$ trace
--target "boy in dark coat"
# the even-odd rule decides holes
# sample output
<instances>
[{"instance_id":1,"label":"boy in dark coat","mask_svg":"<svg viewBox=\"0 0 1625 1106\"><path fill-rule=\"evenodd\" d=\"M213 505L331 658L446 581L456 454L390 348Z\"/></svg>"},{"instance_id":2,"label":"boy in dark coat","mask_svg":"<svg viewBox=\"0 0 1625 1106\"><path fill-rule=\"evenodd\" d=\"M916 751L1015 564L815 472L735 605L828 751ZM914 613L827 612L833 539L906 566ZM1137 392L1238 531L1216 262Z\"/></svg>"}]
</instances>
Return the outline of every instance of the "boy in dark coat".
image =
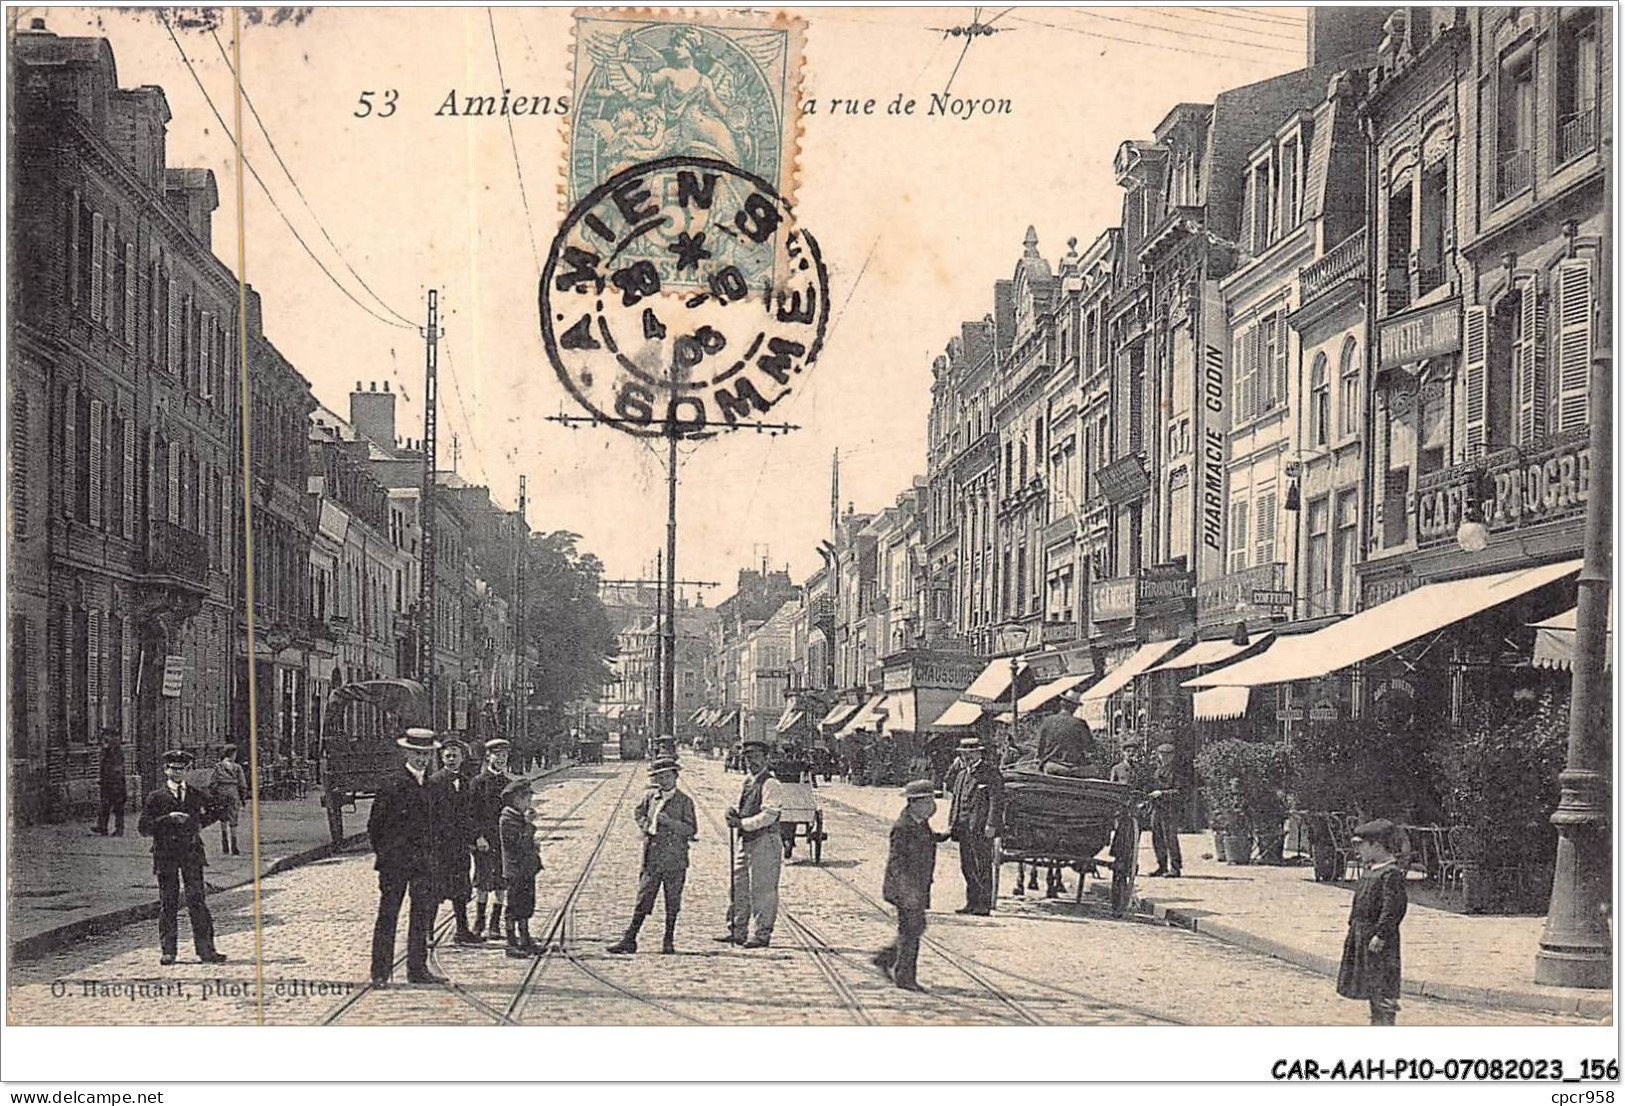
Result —
<instances>
[{"instance_id":1,"label":"boy in dark coat","mask_svg":"<svg viewBox=\"0 0 1625 1106\"><path fill-rule=\"evenodd\" d=\"M431 971L428 965L428 941L437 905L433 852L435 803L426 775L437 744L433 730L413 728L396 742L404 752L404 763L381 784L368 817L368 835L374 850L380 897L371 945L371 979L375 986L386 986L392 978L397 927L402 904L410 894L408 937L408 981L414 983L444 984L448 980Z\"/></svg>"},{"instance_id":2,"label":"boy in dark coat","mask_svg":"<svg viewBox=\"0 0 1625 1106\"><path fill-rule=\"evenodd\" d=\"M539 954L541 950L533 941L528 929L528 923L535 910L535 879L542 867L535 836L535 828L529 818L532 786L528 778L520 777L507 784L502 794L503 805L499 816L500 870L505 885L507 913L506 928L506 955L515 958L526 958Z\"/></svg>"},{"instance_id":3,"label":"boy in dark coat","mask_svg":"<svg viewBox=\"0 0 1625 1106\"><path fill-rule=\"evenodd\" d=\"M930 828L929 821L936 809L933 783L926 778L908 783L901 792L907 803L890 831L889 849L883 882L883 897L898 909L898 935L894 943L875 955L872 961L884 972L890 975L899 988L923 991L916 979L917 958L921 938L925 930L938 841L948 839L948 834L937 834Z\"/></svg>"},{"instance_id":4,"label":"boy in dark coat","mask_svg":"<svg viewBox=\"0 0 1625 1106\"><path fill-rule=\"evenodd\" d=\"M661 757L651 762L648 772L653 786L641 799L636 809L635 820L643 836L643 850L639 884L631 923L622 938L607 950L612 953L627 954L636 952L636 937L645 919L653 910L656 896L664 889L665 903L665 925L662 954L675 954L674 937L688 865L689 844L697 835L697 821L692 799L677 787L679 765L674 757Z\"/></svg>"},{"instance_id":5,"label":"boy in dark coat","mask_svg":"<svg viewBox=\"0 0 1625 1106\"><path fill-rule=\"evenodd\" d=\"M499 819L503 804L502 794L509 781L507 773L511 742L500 737L485 741L483 767L470 784L471 808L475 831L474 864L474 888L477 898L477 911L473 931L491 940L503 932L501 919L505 895L499 837ZM487 899L493 900L487 926Z\"/></svg>"},{"instance_id":6,"label":"boy in dark coat","mask_svg":"<svg viewBox=\"0 0 1625 1106\"><path fill-rule=\"evenodd\" d=\"M196 954L205 963L223 963L227 958L215 949L212 917L206 904L203 871L206 861L200 832L218 818L217 812L203 791L186 783L186 773L193 763L193 755L176 749L163 755L165 783L146 796L138 823L138 833L152 839L153 866L160 892L159 927L162 965L172 965L176 959L178 913L183 880Z\"/></svg>"},{"instance_id":7,"label":"boy in dark coat","mask_svg":"<svg viewBox=\"0 0 1625 1106\"><path fill-rule=\"evenodd\" d=\"M462 770L466 748L461 741L453 739L446 742L441 749L442 769L429 778L435 801L435 865L439 900L452 902L456 930L454 940L456 944L483 944L484 937L470 930L468 923L468 904L471 897L470 856L477 835L473 814L471 785Z\"/></svg>"},{"instance_id":8,"label":"boy in dark coat","mask_svg":"<svg viewBox=\"0 0 1625 1106\"><path fill-rule=\"evenodd\" d=\"M1336 990L1343 997L1369 1000L1371 1025L1395 1025L1401 982L1401 952L1399 928L1408 904L1404 870L1398 866L1393 851L1396 826L1385 818L1358 825L1353 835L1364 870L1355 891Z\"/></svg>"}]
</instances>

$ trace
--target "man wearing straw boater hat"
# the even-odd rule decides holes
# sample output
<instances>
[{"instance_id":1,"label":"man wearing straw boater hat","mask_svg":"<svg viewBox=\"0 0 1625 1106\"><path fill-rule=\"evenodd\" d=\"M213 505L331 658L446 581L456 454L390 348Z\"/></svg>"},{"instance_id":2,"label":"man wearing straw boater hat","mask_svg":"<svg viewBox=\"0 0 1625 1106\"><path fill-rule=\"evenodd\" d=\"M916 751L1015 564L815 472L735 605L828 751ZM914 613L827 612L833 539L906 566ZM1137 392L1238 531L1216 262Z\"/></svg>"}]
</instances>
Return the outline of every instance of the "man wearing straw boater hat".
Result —
<instances>
[{"instance_id":1,"label":"man wearing straw boater hat","mask_svg":"<svg viewBox=\"0 0 1625 1106\"><path fill-rule=\"evenodd\" d=\"M152 838L153 867L160 893L159 927L162 965L175 963L181 886L183 881L196 954L205 963L220 963L227 959L215 949L213 921L206 903L203 872L206 862L200 831L218 818L218 811L202 790L190 785L185 778L194 756L183 750L172 750L163 755L165 783L146 795L137 826L140 835Z\"/></svg>"},{"instance_id":2,"label":"man wearing straw boater hat","mask_svg":"<svg viewBox=\"0 0 1625 1106\"><path fill-rule=\"evenodd\" d=\"M662 954L675 954L674 937L688 865L689 844L697 835L697 819L692 799L677 787L679 767L676 758L667 756L654 759L648 769L651 786L636 807L635 820L643 836L643 850L639 884L632 919L623 937L607 950L613 954L636 953L636 937L643 922L653 910L656 897L663 889L665 901L665 925Z\"/></svg>"},{"instance_id":3,"label":"man wearing straw boater hat","mask_svg":"<svg viewBox=\"0 0 1625 1106\"><path fill-rule=\"evenodd\" d=\"M414 983L446 983L446 979L431 972L427 962L428 942L439 897L435 877L435 790L426 777L438 744L433 730L413 728L397 741L405 756L402 767L385 779L373 801L367 829L376 857L380 896L372 942L371 981L379 987L391 982L398 919L403 901L410 893L408 936L408 981Z\"/></svg>"}]
</instances>

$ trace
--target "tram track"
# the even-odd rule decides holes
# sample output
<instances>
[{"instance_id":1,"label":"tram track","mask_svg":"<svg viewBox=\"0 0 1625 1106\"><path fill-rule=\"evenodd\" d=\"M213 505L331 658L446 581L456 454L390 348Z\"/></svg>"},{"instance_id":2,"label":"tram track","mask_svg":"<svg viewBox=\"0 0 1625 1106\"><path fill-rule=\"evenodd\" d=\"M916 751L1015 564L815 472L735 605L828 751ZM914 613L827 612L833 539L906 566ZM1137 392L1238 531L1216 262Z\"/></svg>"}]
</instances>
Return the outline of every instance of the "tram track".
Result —
<instances>
[{"instance_id":1,"label":"tram track","mask_svg":"<svg viewBox=\"0 0 1625 1106\"><path fill-rule=\"evenodd\" d=\"M440 963L439 950L444 939L454 926L449 916L435 926L429 938L428 963L432 971L449 979L443 989L497 1024L516 1024L507 1012L498 1008L449 976ZM383 989L378 983L369 980L326 1014L318 1024L326 1026L337 1023L369 997ZM609 783L611 777L605 777L578 799L565 812L544 820L555 828L568 821ZM409 954L404 952L395 957L391 973L399 971L406 962Z\"/></svg>"}]
</instances>

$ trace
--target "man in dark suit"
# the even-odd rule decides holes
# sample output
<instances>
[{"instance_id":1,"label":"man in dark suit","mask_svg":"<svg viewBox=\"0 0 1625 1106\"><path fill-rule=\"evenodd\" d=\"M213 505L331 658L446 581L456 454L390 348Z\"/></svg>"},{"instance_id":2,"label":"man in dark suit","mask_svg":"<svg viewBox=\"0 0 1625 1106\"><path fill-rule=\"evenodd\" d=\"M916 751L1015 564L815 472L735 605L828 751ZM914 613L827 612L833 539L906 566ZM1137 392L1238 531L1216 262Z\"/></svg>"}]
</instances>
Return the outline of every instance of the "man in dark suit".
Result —
<instances>
[{"instance_id":1,"label":"man in dark suit","mask_svg":"<svg viewBox=\"0 0 1625 1106\"><path fill-rule=\"evenodd\" d=\"M883 881L883 898L898 909L898 935L893 944L874 955L873 962L891 977L899 988L923 991L915 978L920 940L925 930L938 841L947 839L947 834L939 835L930 829L929 820L935 812L934 784L928 778L907 783L902 792L906 804L890 831L888 856Z\"/></svg>"},{"instance_id":2,"label":"man in dark suit","mask_svg":"<svg viewBox=\"0 0 1625 1106\"><path fill-rule=\"evenodd\" d=\"M473 813L471 786L462 769L467 746L453 738L441 747L441 769L428 779L434 795L435 859L438 900L452 902L456 930L454 941L458 944L478 944L484 942L484 937L471 931L468 924L468 904L471 897L470 856L477 835Z\"/></svg>"},{"instance_id":3,"label":"man in dark suit","mask_svg":"<svg viewBox=\"0 0 1625 1106\"><path fill-rule=\"evenodd\" d=\"M1149 876L1179 878L1181 874L1182 858L1178 832L1178 816L1177 803L1179 795L1174 744L1164 743L1156 747L1153 774L1153 788L1149 793L1151 805L1153 846L1158 866Z\"/></svg>"},{"instance_id":4,"label":"man in dark suit","mask_svg":"<svg viewBox=\"0 0 1625 1106\"><path fill-rule=\"evenodd\" d=\"M110 813L114 822L113 836L122 836L124 832L125 812L128 796L126 773L126 760L119 732L105 727L102 732L102 747L100 753L98 777L100 805L98 817L92 832L99 835L107 835Z\"/></svg>"},{"instance_id":5,"label":"man in dark suit","mask_svg":"<svg viewBox=\"0 0 1625 1106\"><path fill-rule=\"evenodd\" d=\"M392 975L396 934L401 906L410 891L408 939L408 981L414 983L446 983L446 979L430 972L427 961L428 941L438 901L434 860L434 790L426 777L437 744L433 730L411 729L396 743L406 752L403 767L385 780L373 801L367 829L376 857L380 898L372 941L371 978L375 986L387 986Z\"/></svg>"},{"instance_id":6,"label":"man in dark suit","mask_svg":"<svg viewBox=\"0 0 1625 1106\"><path fill-rule=\"evenodd\" d=\"M153 865L160 893L159 927L162 965L175 964L181 887L183 881L196 954L205 963L223 963L227 958L215 949L213 920L206 904L203 872L206 862L200 832L219 817L204 791L187 784L185 776L194 756L182 750L173 750L163 756L165 784L146 795L138 823L138 833L152 839Z\"/></svg>"},{"instance_id":7,"label":"man in dark suit","mask_svg":"<svg viewBox=\"0 0 1625 1106\"><path fill-rule=\"evenodd\" d=\"M1001 827L1004 801L1003 779L999 769L985 761L983 744L978 737L966 737L960 742L960 754L967 766L955 783L950 814L950 835L959 843L961 866L966 883L966 904L957 913L986 916L991 913L993 905L993 842Z\"/></svg>"},{"instance_id":8,"label":"man in dark suit","mask_svg":"<svg viewBox=\"0 0 1625 1106\"><path fill-rule=\"evenodd\" d=\"M679 765L674 757L661 757L651 762L648 771L652 785L636 807L635 820L643 836L643 850L639 885L632 920L622 939L608 948L610 953L627 954L636 952L636 937L645 919L653 910L656 897L663 889L665 904L665 926L662 953L675 954L674 937L688 865L689 844L697 835L696 812L691 798L677 787Z\"/></svg>"}]
</instances>

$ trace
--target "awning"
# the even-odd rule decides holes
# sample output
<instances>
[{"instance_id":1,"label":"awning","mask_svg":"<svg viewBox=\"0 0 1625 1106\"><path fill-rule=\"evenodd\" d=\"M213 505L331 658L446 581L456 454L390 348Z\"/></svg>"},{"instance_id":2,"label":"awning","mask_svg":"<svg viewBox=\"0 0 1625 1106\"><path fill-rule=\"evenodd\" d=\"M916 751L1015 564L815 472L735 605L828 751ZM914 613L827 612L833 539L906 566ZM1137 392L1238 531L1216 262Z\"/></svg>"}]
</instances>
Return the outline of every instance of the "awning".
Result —
<instances>
[{"instance_id":1,"label":"awning","mask_svg":"<svg viewBox=\"0 0 1625 1106\"><path fill-rule=\"evenodd\" d=\"M860 730L877 731L881 720L886 714L885 708L886 696L876 695L869 699L835 735L839 737L850 735Z\"/></svg>"},{"instance_id":2,"label":"awning","mask_svg":"<svg viewBox=\"0 0 1625 1106\"><path fill-rule=\"evenodd\" d=\"M914 691L899 691L887 694L884 701L885 719L885 728L887 732L917 732L918 726Z\"/></svg>"},{"instance_id":3,"label":"awning","mask_svg":"<svg viewBox=\"0 0 1625 1106\"><path fill-rule=\"evenodd\" d=\"M706 708L701 707L692 712L687 721L690 725L698 723L702 715L706 713Z\"/></svg>"},{"instance_id":4,"label":"awning","mask_svg":"<svg viewBox=\"0 0 1625 1106\"><path fill-rule=\"evenodd\" d=\"M1011 676L1011 668L1010 657L992 659L983 670L962 694L963 698L971 700L995 701L1006 695L1010 688ZM1017 660L1017 673L1024 672L1027 668L1026 662Z\"/></svg>"},{"instance_id":5,"label":"awning","mask_svg":"<svg viewBox=\"0 0 1625 1106\"><path fill-rule=\"evenodd\" d=\"M1533 664L1538 667L1572 669L1574 644L1577 630L1577 608L1572 608L1563 613L1532 625L1537 631L1534 649ZM1604 657L1604 665L1611 668L1613 657L1612 632L1612 610L1610 606Z\"/></svg>"},{"instance_id":6,"label":"awning","mask_svg":"<svg viewBox=\"0 0 1625 1106\"><path fill-rule=\"evenodd\" d=\"M852 716L859 708L857 704L837 703L830 710L819 722L819 727L834 727L839 726Z\"/></svg>"},{"instance_id":7,"label":"awning","mask_svg":"<svg viewBox=\"0 0 1625 1106\"><path fill-rule=\"evenodd\" d=\"M1261 639L1255 636L1248 644L1238 645L1230 640L1199 641L1186 651L1170 659L1148 668L1146 672L1173 671L1226 662L1240 653L1259 644Z\"/></svg>"},{"instance_id":8,"label":"awning","mask_svg":"<svg viewBox=\"0 0 1625 1106\"><path fill-rule=\"evenodd\" d=\"M615 719L620 717L624 711L624 706L620 704L613 704L607 706L602 712L605 718L610 719Z\"/></svg>"},{"instance_id":9,"label":"awning","mask_svg":"<svg viewBox=\"0 0 1625 1106\"><path fill-rule=\"evenodd\" d=\"M1250 698L1250 688L1225 686L1198 690L1193 694L1193 710L1195 720L1212 721L1239 718L1245 716Z\"/></svg>"},{"instance_id":10,"label":"awning","mask_svg":"<svg viewBox=\"0 0 1625 1106\"><path fill-rule=\"evenodd\" d=\"M1092 678L1092 674L1074 674L1061 677L1040 685L1021 697L1017 704L1017 711L1022 714L1028 714L1043 707L1062 695ZM1011 722L1013 712L1007 711L998 715L996 720L1007 724Z\"/></svg>"},{"instance_id":11,"label":"awning","mask_svg":"<svg viewBox=\"0 0 1625 1106\"><path fill-rule=\"evenodd\" d=\"M932 728L967 727L974 725L983 716L983 708L979 705L961 700L953 703L932 723Z\"/></svg>"},{"instance_id":12,"label":"awning","mask_svg":"<svg viewBox=\"0 0 1625 1106\"><path fill-rule=\"evenodd\" d=\"M1572 561L1425 585L1310 634L1279 638L1260 655L1185 682L1185 687L1258 686L1320 677L1383 653L1578 572L1582 562Z\"/></svg>"},{"instance_id":13,"label":"awning","mask_svg":"<svg viewBox=\"0 0 1625 1106\"><path fill-rule=\"evenodd\" d=\"M713 726L728 726L733 724L737 717L737 712L732 710L725 710L720 712L718 716L713 722Z\"/></svg>"},{"instance_id":14,"label":"awning","mask_svg":"<svg viewBox=\"0 0 1625 1106\"><path fill-rule=\"evenodd\" d=\"M793 711L781 718L776 728L777 732L781 733L785 733L791 730L801 721L804 716L802 712L798 711Z\"/></svg>"},{"instance_id":15,"label":"awning","mask_svg":"<svg viewBox=\"0 0 1625 1106\"><path fill-rule=\"evenodd\" d=\"M1178 640L1168 640L1145 644L1082 695L1083 703L1103 702L1111 695L1128 685L1131 680L1159 661L1180 644ZM1092 728L1104 723L1103 713L1098 724L1080 709L1074 716L1089 722Z\"/></svg>"}]
</instances>

